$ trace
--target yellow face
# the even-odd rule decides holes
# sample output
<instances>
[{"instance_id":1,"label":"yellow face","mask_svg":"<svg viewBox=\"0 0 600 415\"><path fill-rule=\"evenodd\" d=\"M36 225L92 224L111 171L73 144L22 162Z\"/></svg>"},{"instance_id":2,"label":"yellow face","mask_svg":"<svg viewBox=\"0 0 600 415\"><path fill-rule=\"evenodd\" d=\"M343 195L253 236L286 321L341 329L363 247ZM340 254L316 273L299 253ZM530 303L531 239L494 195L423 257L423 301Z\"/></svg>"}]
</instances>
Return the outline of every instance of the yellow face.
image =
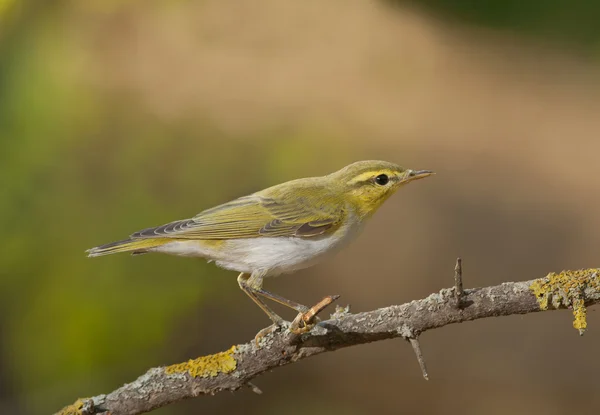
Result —
<instances>
[{"instance_id":1,"label":"yellow face","mask_svg":"<svg viewBox=\"0 0 600 415\"><path fill-rule=\"evenodd\" d=\"M369 215L375 212L379 206L393 194L402 186L412 181L427 177L434 173L426 170L419 171L406 169L394 164L382 161L362 161L350 165L331 175L340 182L346 194L356 206L361 215Z\"/></svg>"}]
</instances>

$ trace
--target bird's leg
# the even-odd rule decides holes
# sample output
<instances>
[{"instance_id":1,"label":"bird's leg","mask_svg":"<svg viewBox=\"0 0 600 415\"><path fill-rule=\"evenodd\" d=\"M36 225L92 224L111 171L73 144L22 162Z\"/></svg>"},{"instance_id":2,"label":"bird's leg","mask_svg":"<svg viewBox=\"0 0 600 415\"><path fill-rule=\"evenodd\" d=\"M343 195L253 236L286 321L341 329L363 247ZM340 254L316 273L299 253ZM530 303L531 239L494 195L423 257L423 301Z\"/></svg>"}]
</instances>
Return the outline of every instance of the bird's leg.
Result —
<instances>
[{"instance_id":1,"label":"bird's leg","mask_svg":"<svg viewBox=\"0 0 600 415\"><path fill-rule=\"evenodd\" d=\"M299 313L298 315L290 327L290 331L293 333L298 334L304 333L310 331L315 324L307 324L304 322L300 322L303 316L304 316L311 311L311 308L287 299L278 295L262 289L257 289L255 293L278 303L286 306L295 310ZM320 319L315 316L313 320L320 321Z\"/></svg>"},{"instance_id":2,"label":"bird's leg","mask_svg":"<svg viewBox=\"0 0 600 415\"><path fill-rule=\"evenodd\" d=\"M256 335L255 340L257 342L266 335L275 331L283 325L284 320L266 305L258 296L264 297L293 309L301 316L309 312L310 308L290 300L278 295L262 289L263 278L263 274L259 273L248 274L246 273L241 273L238 278L238 282L241 288L269 317L273 321L273 325L262 330ZM308 331L312 325L301 328L302 332Z\"/></svg>"},{"instance_id":3,"label":"bird's leg","mask_svg":"<svg viewBox=\"0 0 600 415\"><path fill-rule=\"evenodd\" d=\"M251 274L245 273L241 273L238 277L238 283L241 289L265 312L272 321L272 325L258 332L255 337L255 342L258 346L260 339L269 334L274 332L283 326L284 320L262 301L257 295L255 286L251 283L257 284L257 280L250 281ZM262 276L258 281L258 283L262 284Z\"/></svg>"},{"instance_id":4,"label":"bird's leg","mask_svg":"<svg viewBox=\"0 0 600 415\"><path fill-rule=\"evenodd\" d=\"M251 274L241 273L238 277L238 283L241 289L264 311L272 321L275 324L280 325L284 320L277 314L266 305L257 295L259 293L262 282L262 278L253 280L251 278ZM260 285L255 285L260 282Z\"/></svg>"},{"instance_id":5,"label":"bird's leg","mask_svg":"<svg viewBox=\"0 0 600 415\"><path fill-rule=\"evenodd\" d=\"M263 275L259 273L253 273L247 281L247 285L253 290L255 294L269 299L283 305L288 307L300 313L306 313L310 308L303 305L287 299L283 297L265 290L262 288L263 280Z\"/></svg>"},{"instance_id":6,"label":"bird's leg","mask_svg":"<svg viewBox=\"0 0 600 415\"><path fill-rule=\"evenodd\" d=\"M306 313L311 309L308 307L303 305L287 299L278 295L262 289L255 289L256 294L257 294L290 308L302 314Z\"/></svg>"}]
</instances>

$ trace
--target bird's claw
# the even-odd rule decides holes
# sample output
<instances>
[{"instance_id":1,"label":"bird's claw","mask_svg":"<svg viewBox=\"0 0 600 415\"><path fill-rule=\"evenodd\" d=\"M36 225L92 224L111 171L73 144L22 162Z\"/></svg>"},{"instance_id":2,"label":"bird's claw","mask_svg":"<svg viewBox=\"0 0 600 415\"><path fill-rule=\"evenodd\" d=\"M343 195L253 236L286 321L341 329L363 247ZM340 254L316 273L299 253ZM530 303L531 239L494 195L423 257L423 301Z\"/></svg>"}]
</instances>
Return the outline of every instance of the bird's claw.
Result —
<instances>
[{"instance_id":1,"label":"bird's claw","mask_svg":"<svg viewBox=\"0 0 600 415\"><path fill-rule=\"evenodd\" d=\"M301 334L309 332L319 321L321 321L317 315L333 302L340 297L337 295L330 295L325 297L315 305L309 308L305 311L301 310L291 324L289 329L292 334Z\"/></svg>"},{"instance_id":2,"label":"bird's claw","mask_svg":"<svg viewBox=\"0 0 600 415\"><path fill-rule=\"evenodd\" d=\"M283 320L277 322L275 322L271 325L259 331L256 335L254 340L256 345L257 346L258 346L262 338L263 338L268 335L276 332L281 330L284 326L289 325L290 323Z\"/></svg>"},{"instance_id":3,"label":"bird's claw","mask_svg":"<svg viewBox=\"0 0 600 415\"><path fill-rule=\"evenodd\" d=\"M306 333L310 331L320 320L318 317L314 317L310 323L306 321L306 312L304 313L299 313L295 319L294 319L290 325L289 330L292 334L298 335Z\"/></svg>"},{"instance_id":4,"label":"bird's claw","mask_svg":"<svg viewBox=\"0 0 600 415\"><path fill-rule=\"evenodd\" d=\"M258 332L255 338L256 347L258 346L262 338L281 329L285 326L287 326L290 332L295 335L303 334L311 331L317 323L321 321L317 315L333 302L339 298L339 295L330 295L325 297L315 305L312 307L304 307L299 310L299 313L294 320L290 323L283 320L274 320L274 323L270 326Z\"/></svg>"}]
</instances>

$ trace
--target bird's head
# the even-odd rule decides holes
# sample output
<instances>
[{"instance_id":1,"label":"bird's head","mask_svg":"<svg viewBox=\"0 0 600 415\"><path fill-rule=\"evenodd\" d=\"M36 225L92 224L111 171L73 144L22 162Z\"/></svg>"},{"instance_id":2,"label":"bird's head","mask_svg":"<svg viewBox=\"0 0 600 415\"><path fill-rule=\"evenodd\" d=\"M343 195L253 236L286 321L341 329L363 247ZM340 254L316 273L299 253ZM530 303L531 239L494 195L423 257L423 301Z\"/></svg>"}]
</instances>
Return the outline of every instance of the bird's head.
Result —
<instances>
[{"instance_id":1,"label":"bird's head","mask_svg":"<svg viewBox=\"0 0 600 415\"><path fill-rule=\"evenodd\" d=\"M355 162L329 175L338 184L349 201L354 204L361 216L367 216L375 212L379 206L402 186L412 181L424 178L434 174L432 171L407 169L392 163L381 161L370 160Z\"/></svg>"}]
</instances>

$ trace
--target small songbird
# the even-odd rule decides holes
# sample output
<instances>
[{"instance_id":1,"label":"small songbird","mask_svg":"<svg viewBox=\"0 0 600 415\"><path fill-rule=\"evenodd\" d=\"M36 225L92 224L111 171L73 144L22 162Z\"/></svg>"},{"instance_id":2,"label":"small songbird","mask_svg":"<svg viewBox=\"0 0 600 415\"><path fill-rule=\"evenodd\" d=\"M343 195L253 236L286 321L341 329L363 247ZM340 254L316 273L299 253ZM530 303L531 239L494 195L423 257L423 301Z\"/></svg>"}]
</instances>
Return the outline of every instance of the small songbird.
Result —
<instances>
[{"instance_id":1,"label":"small songbird","mask_svg":"<svg viewBox=\"0 0 600 415\"><path fill-rule=\"evenodd\" d=\"M284 321L261 298L267 298L305 314L309 308L262 289L264 278L292 272L318 263L339 249L356 235L363 225L382 204L401 186L434 173L427 170L414 171L385 161L358 161L326 176L298 179L283 183L204 211L191 218L177 221L133 233L128 239L88 249L88 256L93 257L122 252L130 252L134 255L155 252L184 256L205 258L223 268L239 272L238 281L240 288L272 319L273 325L259 333L263 335L281 326Z\"/></svg>"}]
</instances>

